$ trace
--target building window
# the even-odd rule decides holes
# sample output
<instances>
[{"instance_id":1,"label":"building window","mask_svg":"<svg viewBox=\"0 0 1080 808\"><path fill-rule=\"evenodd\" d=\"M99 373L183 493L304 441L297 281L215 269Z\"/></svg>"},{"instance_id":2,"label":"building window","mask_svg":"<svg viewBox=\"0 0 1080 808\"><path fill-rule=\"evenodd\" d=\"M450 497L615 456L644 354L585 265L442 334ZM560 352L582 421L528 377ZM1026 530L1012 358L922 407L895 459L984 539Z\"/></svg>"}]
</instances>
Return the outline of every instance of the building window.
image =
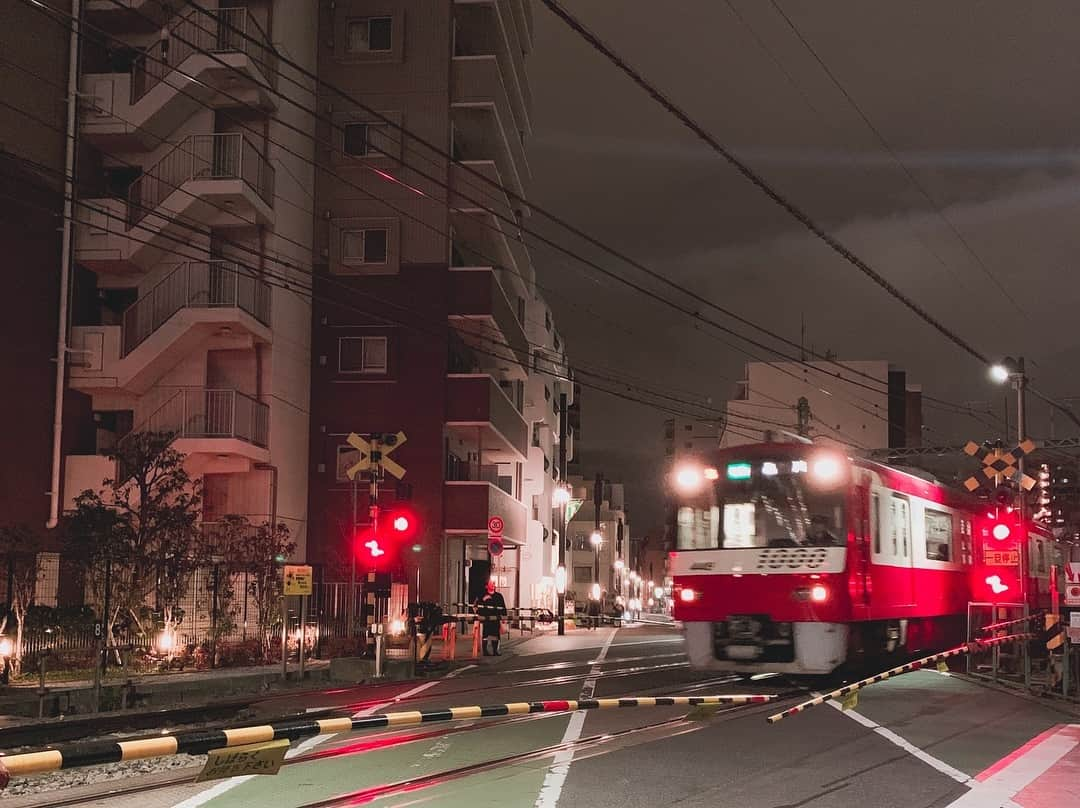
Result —
<instances>
[{"instance_id":1,"label":"building window","mask_svg":"<svg viewBox=\"0 0 1080 808\"><path fill-rule=\"evenodd\" d=\"M587 537L584 533L577 533L574 537L574 549L578 551L583 551L592 549L589 545Z\"/></svg>"},{"instance_id":2,"label":"building window","mask_svg":"<svg viewBox=\"0 0 1080 808\"><path fill-rule=\"evenodd\" d=\"M573 568L574 572L574 583L578 584L591 583L593 576L593 566L576 566Z\"/></svg>"},{"instance_id":3,"label":"building window","mask_svg":"<svg viewBox=\"0 0 1080 808\"><path fill-rule=\"evenodd\" d=\"M688 431L692 431L693 427L692 424L686 424L688 425L684 425L684 430L690 432Z\"/></svg>"},{"instance_id":4,"label":"building window","mask_svg":"<svg viewBox=\"0 0 1080 808\"><path fill-rule=\"evenodd\" d=\"M354 373L374 375L379 374L386 374L388 369L388 337L345 337L339 338L339 373Z\"/></svg>"},{"instance_id":5,"label":"building window","mask_svg":"<svg viewBox=\"0 0 1080 808\"><path fill-rule=\"evenodd\" d=\"M388 230L384 228L369 228L357 230L343 230L341 236L341 247L342 263L352 265L386 264L387 260Z\"/></svg>"},{"instance_id":6,"label":"building window","mask_svg":"<svg viewBox=\"0 0 1080 808\"><path fill-rule=\"evenodd\" d=\"M388 17L374 17L370 18L350 20L347 25L347 52L351 54L374 52L386 52L392 49L392 19Z\"/></svg>"}]
</instances>

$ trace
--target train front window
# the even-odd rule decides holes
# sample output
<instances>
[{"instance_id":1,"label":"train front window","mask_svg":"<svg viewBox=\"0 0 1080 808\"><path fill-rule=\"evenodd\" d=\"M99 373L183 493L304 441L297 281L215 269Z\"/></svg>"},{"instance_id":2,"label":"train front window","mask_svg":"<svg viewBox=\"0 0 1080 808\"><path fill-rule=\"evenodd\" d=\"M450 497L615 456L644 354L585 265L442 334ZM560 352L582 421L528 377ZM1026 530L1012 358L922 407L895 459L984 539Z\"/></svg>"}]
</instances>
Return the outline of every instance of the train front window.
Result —
<instances>
[{"instance_id":1,"label":"train front window","mask_svg":"<svg viewBox=\"0 0 1080 808\"><path fill-rule=\"evenodd\" d=\"M837 547L845 545L846 533L844 518L844 490L842 486L824 490L809 482L803 474L777 474L766 476L754 475L751 479L718 481L710 503L685 504L677 510L676 543L679 550L796 547Z\"/></svg>"}]
</instances>

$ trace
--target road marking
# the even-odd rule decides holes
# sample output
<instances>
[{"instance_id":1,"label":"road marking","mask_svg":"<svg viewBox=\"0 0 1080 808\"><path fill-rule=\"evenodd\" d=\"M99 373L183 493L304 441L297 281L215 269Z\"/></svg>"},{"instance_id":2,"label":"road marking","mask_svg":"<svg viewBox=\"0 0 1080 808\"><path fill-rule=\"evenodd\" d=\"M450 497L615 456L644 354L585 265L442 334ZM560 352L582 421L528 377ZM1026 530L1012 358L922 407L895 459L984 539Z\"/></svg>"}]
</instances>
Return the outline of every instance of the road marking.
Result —
<instances>
[{"instance_id":1,"label":"road marking","mask_svg":"<svg viewBox=\"0 0 1080 808\"><path fill-rule=\"evenodd\" d=\"M986 771L994 773L984 779L976 780L971 790L955 801L949 804L948 808L982 808L989 805L1013 806L1012 798L1048 771L1078 745L1078 739L1062 732L1062 727L1058 726L1039 736Z\"/></svg>"},{"instance_id":2,"label":"road marking","mask_svg":"<svg viewBox=\"0 0 1080 808\"><path fill-rule=\"evenodd\" d=\"M574 754L572 749L559 751L555 756L553 764L545 775L544 781L535 804L535 808L556 808L562 790L565 783ZM605 658L618 630L616 627L603 644L590 669L589 676L584 683L579 698L581 700L593 698L597 681ZM579 739L584 728L585 711L577 711L571 715L570 721L560 744L571 743Z\"/></svg>"},{"instance_id":3,"label":"road marking","mask_svg":"<svg viewBox=\"0 0 1080 808\"><path fill-rule=\"evenodd\" d=\"M972 777L924 751L892 731L882 726L855 710L843 710L841 704L834 700L829 700L829 705L863 726L873 730L878 735L945 775L963 784L971 786L977 782Z\"/></svg>"},{"instance_id":4,"label":"road marking","mask_svg":"<svg viewBox=\"0 0 1080 808\"><path fill-rule=\"evenodd\" d=\"M446 674L443 678L448 679L454 678L465 671L479 666L475 664L470 664L451 671Z\"/></svg>"},{"instance_id":5,"label":"road marking","mask_svg":"<svg viewBox=\"0 0 1080 808\"><path fill-rule=\"evenodd\" d=\"M198 808L211 800L252 779L255 775L247 775L222 781L212 787L177 804L173 808ZM375 704L353 714L351 718L361 718L372 714L378 710L424 691L438 684L440 679L430 681L399 694L392 699ZM303 754L335 737L337 733L310 737L286 753L286 758L290 759Z\"/></svg>"}]
</instances>

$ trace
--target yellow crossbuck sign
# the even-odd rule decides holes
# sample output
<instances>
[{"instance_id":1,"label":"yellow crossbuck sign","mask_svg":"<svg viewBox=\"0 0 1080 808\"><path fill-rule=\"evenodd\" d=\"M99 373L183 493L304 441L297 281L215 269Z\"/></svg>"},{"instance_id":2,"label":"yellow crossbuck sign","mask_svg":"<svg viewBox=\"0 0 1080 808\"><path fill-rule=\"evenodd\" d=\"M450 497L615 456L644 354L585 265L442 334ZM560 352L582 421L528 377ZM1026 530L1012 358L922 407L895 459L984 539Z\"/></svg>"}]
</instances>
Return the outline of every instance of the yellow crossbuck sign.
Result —
<instances>
[{"instance_id":1,"label":"yellow crossbuck sign","mask_svg":"<svg viewBox=\"0 0 1080 808\"><path fill-rule=\"evenodd\" d=\"M396 435L384 437L375 435L369 441L354 433L350 433L346 442L359 453L359 461L347 469L346 473L349 479L353 479L355 475L374 467L382 469L398 479L402 479L406 473L406 469L388 456L405 442L407 438L404 432L399 431Z\"/></svg>"},{"instance_id":2,"label":"yellow crossbuck sign","mask_svg":"<svg viewBox=\"0 0 1080 808\"><path fill-rule=\"evenodd\" d=\"M1025 474L1021 475L1016 467L1019 458L1035 450L1036 444L1028 438L1012 451L1005 452L999 447L992 448L982 459L983 466L982 473L988 480L999 486L1005 479L1017 481L1026 490L1031 490L1038 481ZM981 450L981 446L970 440L964 448L966 454L973 457ZM964 485L970 491L974 491L980 487L981 483L977 476L972 476L965 481Z\"/></svg>"}]
</instances>

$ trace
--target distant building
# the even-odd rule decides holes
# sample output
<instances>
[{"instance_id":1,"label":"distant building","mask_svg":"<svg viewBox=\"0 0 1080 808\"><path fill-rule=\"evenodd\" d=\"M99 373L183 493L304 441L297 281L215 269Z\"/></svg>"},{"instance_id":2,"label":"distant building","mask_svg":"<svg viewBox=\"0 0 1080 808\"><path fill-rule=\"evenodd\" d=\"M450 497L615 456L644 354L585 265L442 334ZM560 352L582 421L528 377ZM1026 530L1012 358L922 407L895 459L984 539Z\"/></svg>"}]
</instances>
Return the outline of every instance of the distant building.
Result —
<instances>
[{"instance_id":1,"label":"distant building","mask_svg":"<svg viewBox=\"0 0 1080 808\"><path fill-rule=\"evenodd\" d=\"M1080 469L1075 465L1055 465L1050 467L1049 492L1050 527L1062 538L1075 539L1080 538Z\"/></svg>"},{"instance_id":2,"label":"distant building","mask_svg":"<svg viewBox=\"0 0 1080 808\"><path fill-rule=\"evenodd\" d=\"M698 419L686 417L676 417L664 422L664 436L665 460L669 463L686 456L700 455L719 447L723 424L720 420Z\"/></svg>"},{"instance_id":3,"label":"distant building","mask_svg":"<svg viewBox=\"0 0 1080 808\"><path fill-rule=\"evenodd\" d=\"M916 447L920 445L922 424L921 388L908 384L906 372L883 360L859 361L748 363L736 397L727 403L727 418L720 444L727 446L756 442L785 432L815 439L826 439L856 448Z\"/></svg>"},{"instance_id":4,"label":"distant building","mask_svg":"<svg viewBox=\"0 0 1080 808\"><path fill-rule=\"evenodd\" d=\"M624 485L605 480L601 497L599 531L602 536L598 551L590 541L596 526L594 497L595 481L571 476L572 497L582 500L582 505L568 525L566 540L568 544L566 555L567 593L580 603L588 599L593 583L599 583L602 589L613 594L622 590L627 580L630 542L630 529Z\"/></svg>"}]
</instances>

